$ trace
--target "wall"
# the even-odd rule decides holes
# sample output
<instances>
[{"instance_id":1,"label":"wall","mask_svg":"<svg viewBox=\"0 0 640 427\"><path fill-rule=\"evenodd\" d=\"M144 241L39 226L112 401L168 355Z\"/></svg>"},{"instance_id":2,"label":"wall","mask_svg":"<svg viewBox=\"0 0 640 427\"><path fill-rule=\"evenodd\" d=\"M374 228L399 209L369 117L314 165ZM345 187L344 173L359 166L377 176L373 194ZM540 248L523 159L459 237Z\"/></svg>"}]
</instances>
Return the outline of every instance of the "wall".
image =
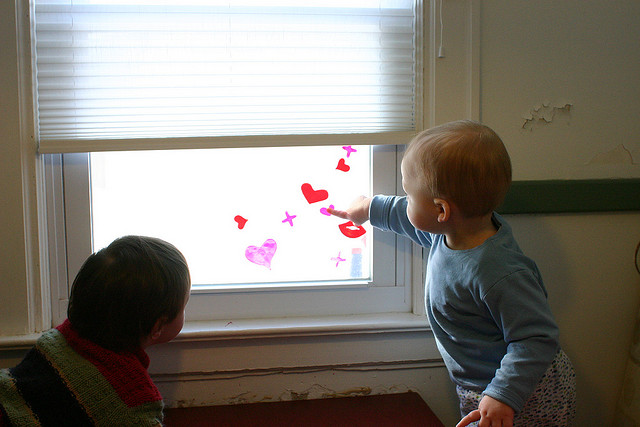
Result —
<instances>
[{"instance_id":1,"label":"wall","mask_svg":"<svg viewBox=\"0 0 640 427\"><path fill-rule=\"evenodd\" d=\"M0 251L0 273L2 278L0 282L0 301L12 300L13 304L3 304L0 313L0 334L15 334L27 332L27 278L25 236L25 219L23 211L23 181L21 165L20 129L17 52L14 2L0 2L0 36L4 42L0 44L0 61L3 65L0 70L0 194L2 201L0 208L0 223L2 227L0 234L2 245Z\"/></svg>"},{"instance_id":2,"label":"wall","mask_svg":"<svg viewBox=\"0 0 640 427\"><path fill-rule=\"evenodd\" d=\"M636 19L640 3L628 0L613 3L597 1L490 1L446 0L443 5L445 58L435 58L437 42L427 44L426 73L429 77L426 123L431 124L464 117L480 118L496 129L504 139L513 158L516 179L555 179L640 177L637 158L640 108L640 46ZM454 394L444 369L433 352L428 331L388 332L204 341L187 339L153 349L151 371L170 405L256 401L417 390L448 426L457 418ZM602 213L509 216L522 248L539 263L562 334L562 341L578 372L579 406L577 425L609 425L613 417L640 296L640 279L633 269L633 251L640 237L640 212ZM29 206L35 203L33 165L28 161L30 145L21 145L15 2L0 2L0 103L0 194L3 200L0 214L2 250L0 264L0 335L19 335L39 330L38 310L30 314L28 303L36 307L39 299L37 236L37 223ZM0 367L11 366L22 356L24 345L18 350L0 350ZM435 18L435 3L427 6L427 19Z\"/></svg>"},{"instance_id":3,"label":"wall","mask_svg":"<svg viewBox=\"0 0 640 427\"><path fill-rule=\"evenodd\" d=\"M622 383L627 356L630 348L636 313L640 302L640 277L636 271L633 262L635 248L640 239L640 212L628 213L613 213L566 215L515 216L509 218L522 249L538 263L548 289L550 304L560 327L561 343L572 360L577 374L578 398L578 417L576 425L610 425Z\"/></svg>"},{"instance_id":4,"label":"wall","mask_svg":"<svg viewBox=\"0 0 640 427\"><path fill-rule=\"evenodd\" d=\"M431 334L418 330L395 331L359 331L329 333L322 331L251 338L239 336L213 340L181 339L177 342L149 349L151 360L150 372L171 406L262 402L389 393L417 390L440 417L454 423L456 410L454 391L438 354Z\"/></svg>"},{"instance_id":5,"label":"wall","mask_svg":"<svg viewBox=\"0 0 640 427\"><path fill-rule=\"evenodd\" d=\"M637 119L640 114L640 54L640 27L636 24L640 13L640 3L636 1L605 2L596 0L582 1L538 1L534 2L517 1L483 1L481 10L480 77L480 114L483 121L495 128L506 141L514 164L514 177L519 180L607 178L640 178L640 123Z\"/></svg>"}]
</instances>

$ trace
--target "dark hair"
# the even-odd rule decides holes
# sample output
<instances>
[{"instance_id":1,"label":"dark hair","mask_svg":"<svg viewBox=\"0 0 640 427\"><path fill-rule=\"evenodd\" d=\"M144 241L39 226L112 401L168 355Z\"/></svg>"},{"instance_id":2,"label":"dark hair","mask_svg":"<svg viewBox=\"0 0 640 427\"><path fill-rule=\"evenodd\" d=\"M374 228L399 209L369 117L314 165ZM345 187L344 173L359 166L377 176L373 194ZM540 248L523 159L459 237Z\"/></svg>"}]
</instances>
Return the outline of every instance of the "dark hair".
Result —
<instances>
[{"instance_id":1,"label":"dark hair","mask_svg":"<svg viewBox=\"0 0 640 427\"><path fill-rule=\"evenodd\" d=\"M169 243L157 238L138 236L125 236L115 240L107 247L91 255L83 264L72 285L67 315L72 325L81 336L103 347L113 351L134 350L140 346L144 338L149 336L157 321L170 322L175 319L183 308L190 288L190 276L186 260L179 250Z\"/></svg>"}]
</instances>

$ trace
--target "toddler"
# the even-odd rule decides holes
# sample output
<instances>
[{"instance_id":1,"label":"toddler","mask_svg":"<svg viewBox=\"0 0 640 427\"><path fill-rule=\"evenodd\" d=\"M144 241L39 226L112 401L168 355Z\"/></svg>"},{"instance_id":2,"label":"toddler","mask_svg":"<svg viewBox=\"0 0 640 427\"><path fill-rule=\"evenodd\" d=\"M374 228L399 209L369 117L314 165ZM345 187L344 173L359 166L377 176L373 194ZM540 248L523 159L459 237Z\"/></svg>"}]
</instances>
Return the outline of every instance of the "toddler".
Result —
<instances>
[{"instance_id":1,"label":"toddler","mask_svg":"<svg viewBox=\"0 0 640 427\"><path fill-rule=\"evenodd\" d=\"M91 255L82 266L73 283L68 308L68 319L55 328L44 333L17 367L0 371L0 425L29 426L47 425L160 426L163 418L163 404L161 395L148 374L149 359L144 349L149 346L170 341L180 332L184 322L184 310L189 298L191 282L186 260L174 246L160 239L136 236L126 236L116 240L107 247Z\"/></svg>"},{"instance_id":2,"label":"toddler","mask_svg":"<svg viewBox=\"0 0 640 427\"><path fill-rule=\"evenodd\" d=\"M575 413L575 374L570 361L559 345L558 329L547 302L547 293L536 264L522 253L507 222L494 211L503 201L511 182L511 164L507 151L498 135L485 125L471 121L457 121L423 131L411 141L401 163L402 183L407 197L380 196L359 198L346 211L328 210L334 215L360 224L369 220L373 226L400 234L429 249L426 285L426 311L440 352L457 390L462 417L458 427L466 426L479 421L479 426L569 426Z\"/></svg>"}]
</instances>

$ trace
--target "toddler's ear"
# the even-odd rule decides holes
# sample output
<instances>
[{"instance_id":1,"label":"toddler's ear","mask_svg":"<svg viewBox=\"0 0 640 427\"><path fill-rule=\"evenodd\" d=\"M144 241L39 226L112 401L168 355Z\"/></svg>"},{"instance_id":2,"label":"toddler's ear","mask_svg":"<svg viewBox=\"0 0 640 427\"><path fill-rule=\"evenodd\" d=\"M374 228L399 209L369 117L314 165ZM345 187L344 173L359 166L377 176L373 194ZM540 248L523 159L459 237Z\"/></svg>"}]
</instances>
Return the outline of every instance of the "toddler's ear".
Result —
<instances>
[{"instance_id":1,"label":"toddler's ear","mask_svg":"<svg viewBox=\"0 0 640 427\"><path fill-rule=\"evenodd\" d=\"M435 198L434 203L438 209L438 213L437 220L440 223L446 222L450 218L451 212L451 208L450 204L446 200L439 198Z\"/></svg>"}]
</instances>

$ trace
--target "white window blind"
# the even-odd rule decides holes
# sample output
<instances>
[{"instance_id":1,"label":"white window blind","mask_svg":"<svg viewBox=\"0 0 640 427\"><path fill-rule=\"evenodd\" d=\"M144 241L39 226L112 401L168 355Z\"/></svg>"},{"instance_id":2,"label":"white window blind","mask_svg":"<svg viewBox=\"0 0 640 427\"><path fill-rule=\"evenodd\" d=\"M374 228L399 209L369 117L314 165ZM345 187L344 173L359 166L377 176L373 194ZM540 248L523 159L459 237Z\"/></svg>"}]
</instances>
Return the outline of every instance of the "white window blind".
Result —
<instances>
[{"instance_id":1,"label":"white window blind","mask_svg":"<svg viewBox=\"0 0 640 427\"><path fill-rule=\"evenodd\" d=\"M136 145L152 138L152 148L165 148L157 139L170 139L169 148L189 146L188 140L197 139L199 146L216 146L215 137L242 138L255 135L405 134L416 130L416 39L416 2L412 0L282 0L278 1L152 0L35 0L35 29L38 137L41 152L54 152L141 148Z\"/></svg>"}]
</instances>

